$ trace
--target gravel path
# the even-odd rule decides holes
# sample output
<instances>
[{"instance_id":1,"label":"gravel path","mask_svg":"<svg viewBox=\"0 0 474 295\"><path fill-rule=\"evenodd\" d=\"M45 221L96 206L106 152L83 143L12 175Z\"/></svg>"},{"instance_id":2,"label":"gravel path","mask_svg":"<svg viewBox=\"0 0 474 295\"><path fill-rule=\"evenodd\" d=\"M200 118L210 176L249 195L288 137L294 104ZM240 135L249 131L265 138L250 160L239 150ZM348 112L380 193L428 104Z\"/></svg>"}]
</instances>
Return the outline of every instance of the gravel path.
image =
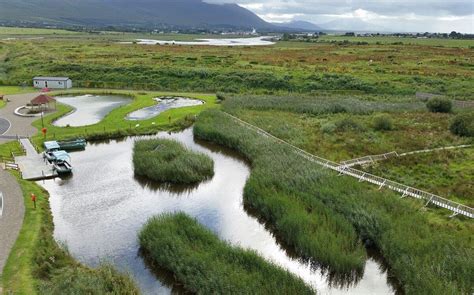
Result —
<instances>
[{"instance_id":1,"label":"gravel path","mask_svg":"<svg viewBox=\"0 0 474 295\"><path fill-rule=\"evenodd\" d=\"M17 180L9 173L0 168L0 190L3 194L4 199L3 204L3 213L0 217L0 277L1 275L9 254L17 238L22 225L25 211L22 192ZM2 293L0 286L0 294Z\"/></svg>"}]
</instances>

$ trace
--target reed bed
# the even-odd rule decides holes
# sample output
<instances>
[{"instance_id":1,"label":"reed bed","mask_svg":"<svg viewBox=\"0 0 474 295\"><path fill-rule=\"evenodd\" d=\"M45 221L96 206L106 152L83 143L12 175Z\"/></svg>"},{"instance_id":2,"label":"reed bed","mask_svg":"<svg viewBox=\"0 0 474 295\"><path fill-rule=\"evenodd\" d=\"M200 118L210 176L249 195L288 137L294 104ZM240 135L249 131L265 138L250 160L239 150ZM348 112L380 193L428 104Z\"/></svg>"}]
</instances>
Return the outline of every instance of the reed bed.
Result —
<instances>
[{"instance_id":1,"label":"reed bed","mask_svg":"<svg viewBox=\"0 0 474 295\"><path fill-rule=\"evenodd\" d=\"M264 260L256 252L239 247L220 240L216 235L192 218L183 213L159 215L150 219L140 232L139 237L140 244L146 255L156 264L173 273L178 282L189 292L200 294L313 294L314 290L305 285L303 281L290 273L271 263Z\"/></svg>"},{"instance_id":2,"label":"reed bed","mask_svg":"<svg viewBox=\"0 0 474 295\"><path fill-rule=\"evenodd\" d=\"M194 128L194 133L196 137L229 147L243 154L252 163L252 173L244 189L244 204L269 224L279 238L293 247L300 256L308 257L316 263L327 267L328 271L345 275L354 281L353 273L360 274L364 267L366 256L364 245L373 246L379 249L406 293L411 294L454 294L471 293L474 285L474 251L472 236L473 226L466 220L453 220L448 223L431 217L432 213L420 213L421 204L414 200L400 199L398 195L388 191L379 191L374 187L351 178L342 177L294 154L288 146L279 144L240 125L220 111L206 111L200 115Z\"/></svg>"},{"instance_id":3,"label":"reed bed","mask_svg":"<svg viewBox=\"0 0 474 295\"><path fill-rule=\"evenodd\" d=\"M148 140L140 140L135 142L133 153L133 158L134 170L136 175L143 176L155 181L163 183L182 184L194 184L210 178L214 175L214 164L211 158L205 154L194 152L186 148L180 143L174 140L162 139L152 139Z\"/></svg>"}]
</instances>

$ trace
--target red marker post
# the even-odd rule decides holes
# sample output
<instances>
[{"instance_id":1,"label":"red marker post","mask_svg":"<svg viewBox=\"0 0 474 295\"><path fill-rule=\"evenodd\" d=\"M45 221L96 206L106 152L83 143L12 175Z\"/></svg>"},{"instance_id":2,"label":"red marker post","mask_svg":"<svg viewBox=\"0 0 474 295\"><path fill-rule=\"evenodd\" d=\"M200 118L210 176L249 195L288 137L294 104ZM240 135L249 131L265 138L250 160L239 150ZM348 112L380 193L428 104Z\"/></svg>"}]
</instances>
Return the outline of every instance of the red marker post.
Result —
<instances>
[{"instance_id":1,"label":"red marker post","mask_svg":"<svg viewBox=\"0 0 474 295\"><path fill-rule=\"evenodd\" d=\"M47 128L42 128L41 131L43 134L44 138L46 138Z\"/></svg>"},{"instance_id":2,"label":"red marker post","mask_svg":"<svg viewBox=\"0 0 474 295\"><path fill-rule=\"evenodd\" d=\"M34 205L34 209L36 209L36 195L32 193L31 195L31 199Z\"/></svg>"}]
</instances>

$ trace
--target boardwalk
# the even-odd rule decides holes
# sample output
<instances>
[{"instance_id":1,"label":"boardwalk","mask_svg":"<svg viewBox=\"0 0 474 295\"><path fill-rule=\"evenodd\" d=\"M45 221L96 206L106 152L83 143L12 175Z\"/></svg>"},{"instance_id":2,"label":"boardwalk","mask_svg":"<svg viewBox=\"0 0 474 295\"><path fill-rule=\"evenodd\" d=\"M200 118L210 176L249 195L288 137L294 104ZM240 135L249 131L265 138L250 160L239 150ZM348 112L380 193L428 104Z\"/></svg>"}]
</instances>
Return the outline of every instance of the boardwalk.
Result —
<instances>
[{"instance_id":1,"label":"boardwalk","mask_svg":"<svg viewBox=\"0 0 474 295\"><path fill-rule=\"evenodd\" d=\"M25 210L22 191L16 179L10 174L0 168L0 190L3 195L2 212L0 216L0 277L1 275L9 254L17 238L23 222L24 214Z\"/></svg>"},{"instance_id":2,"label":"boardwalk","mask_svg":"<svg viewBox=\"0 0 474 295\"><path fill-rule=\"evenodd\" d=\"M15 163L18 164L20 170L22 174L22 178L26 180L39 180L44 179L53 178L58 176L52 165L45 160L42 155L37 152L31 143L29 139L24 138L19 140L26 152L26 156L21 156L15 157Z\"/></svg>"},{"instance_id":3,"label":"boardwalk","mask_svg":"<svg viewBox=\"0 0 474 295\"><path fill-rule=\"evenodd\" d=\"M323 158L309 153L279 138L274 136L262 129L227 113L223 112L228 116L241 125L254 131L261 135L286 145L293 149L295 153L310 161L322 166L340 173L341 175L345 175L357 178L360 181L364 181L378 185L380 189L384 187L402 194L402 198L407 196L426 201L426 205L430 204L450 210L453 214L450 216L461 215L471 218L474 218L474 209L470 207L449 200L433 194L386 179L365 172L341 165L340 164Z\"/></svg>"}]
</instances>

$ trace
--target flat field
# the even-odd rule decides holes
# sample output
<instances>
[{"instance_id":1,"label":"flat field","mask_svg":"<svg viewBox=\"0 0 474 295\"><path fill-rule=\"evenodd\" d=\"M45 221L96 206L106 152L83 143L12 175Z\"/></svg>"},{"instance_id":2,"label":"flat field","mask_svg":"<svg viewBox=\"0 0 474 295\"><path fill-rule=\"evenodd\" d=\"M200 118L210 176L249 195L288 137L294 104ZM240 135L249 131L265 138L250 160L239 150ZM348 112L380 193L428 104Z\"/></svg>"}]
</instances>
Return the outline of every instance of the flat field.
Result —
<instances>
[{"instance_id":1,"label":"flat field","mask_svg":"<svg viewBox=\"0 0 474 295\"><path fill-rule=\"evenodd\" d=\"M0 65L1 84L15 85L39 75L68 76L74 80L76 86L106 88L126 88L160 90L209 92L218 91L237 93L307 93L324 91L335 92L355 92L365 94L390 95L413 95L418 91L443 94L461 99L471 99L474 86L474 76L473 72L474 50L457 45L457 40L438 40L440 45L448 43L453 46L440 47L436 45L394 45L390 42L366 45L329 43L281 42L275 45L262 47L228 47L120 44L120 42L143 38L169 39L173 40L201 38L206 36L198 35L154 35L119 33L89 34L82 33L71 35L52 35L39 39L0 40L5 62Z\"/></svg>"}]
</instances>

